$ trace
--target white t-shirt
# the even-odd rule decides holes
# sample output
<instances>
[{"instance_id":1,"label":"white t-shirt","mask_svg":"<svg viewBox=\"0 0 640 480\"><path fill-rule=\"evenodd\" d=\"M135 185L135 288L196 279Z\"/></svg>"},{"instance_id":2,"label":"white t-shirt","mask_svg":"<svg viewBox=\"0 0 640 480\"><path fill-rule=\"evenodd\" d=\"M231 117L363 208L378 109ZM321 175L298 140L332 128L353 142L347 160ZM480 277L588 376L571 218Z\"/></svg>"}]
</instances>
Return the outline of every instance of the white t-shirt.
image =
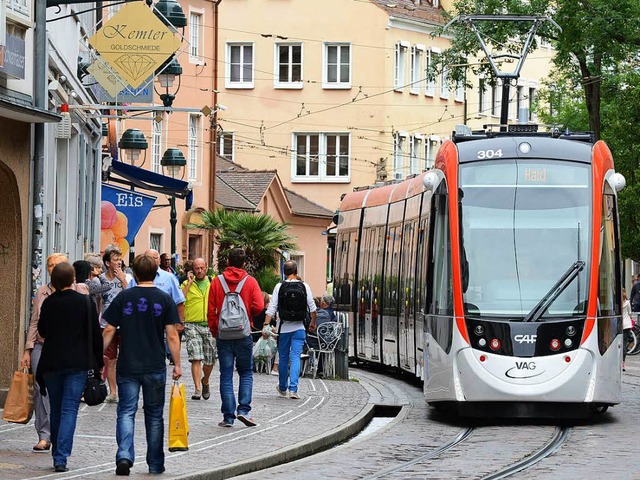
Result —
<instances>
[{"instance_id":1,"label":"white t-shirt","mask_svg":"<svg viewBox=\"0 0 640 480\"><path fill-rule=\"evenodd\" d=\"M279 333L290 333L299 330L304 330L304 322L300 321L298 322L282 322L281 328L279 324ZM278 303L278 296L281 284L280 282L274 289L266 314L272 318L277 311ZM307 304L310 312L315 312L317 308L315 304L311 290L309 286L306 282L303 282L307 295ZM294 279L286 280L286 282L294 282L299 280Z\"/></svg>"}]
</instances>

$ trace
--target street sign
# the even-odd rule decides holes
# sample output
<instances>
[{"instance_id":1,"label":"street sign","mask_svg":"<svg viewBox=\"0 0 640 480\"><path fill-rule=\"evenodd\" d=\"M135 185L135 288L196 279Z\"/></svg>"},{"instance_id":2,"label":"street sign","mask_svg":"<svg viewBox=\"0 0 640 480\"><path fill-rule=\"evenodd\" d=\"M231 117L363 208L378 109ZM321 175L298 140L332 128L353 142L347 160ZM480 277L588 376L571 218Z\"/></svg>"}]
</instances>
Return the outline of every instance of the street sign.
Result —
<instances>
[{"instance_id":1,"label":"street sign","mask_svg":"<svg viewBox=\"0 0 640 480\"><path fill-rule=\"evenodd\" d=\"M180 47L180 39L156 17L152 10L143 2L135 2L126 4L89 39L90 43L111 68L115 70L123 80L133 88L137 88Z\"/></svg>"}]
</instances>

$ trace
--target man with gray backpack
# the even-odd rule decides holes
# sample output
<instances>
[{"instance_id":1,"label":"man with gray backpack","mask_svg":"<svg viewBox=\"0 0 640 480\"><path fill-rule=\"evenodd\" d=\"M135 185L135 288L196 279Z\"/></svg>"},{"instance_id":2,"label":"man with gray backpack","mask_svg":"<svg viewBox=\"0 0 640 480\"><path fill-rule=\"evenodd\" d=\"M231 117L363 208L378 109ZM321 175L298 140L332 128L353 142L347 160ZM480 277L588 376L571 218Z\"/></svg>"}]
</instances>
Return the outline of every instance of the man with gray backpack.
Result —
<instances>
[{"instance_id":1,"label":"man with gray backpack","mask_svg":"<svg viewBox=\"0 0 640 480\"><path fill-rule=\"evenodd\" d=\"M240 248L233 248L229 254L229 265L222 274L217 276L211 284L208 309L208 324L212 334L216 340L220 371L220 392L222 404L221 409L224 418L218 425L222 427L232 427L236 418L247 426L257 426L255 420L250 416L253 380L253 342L251 334L252 318L264 309L264 299L257 281L244 270L245 252ZM234 364L240 376L237 401L234 393L233 378Z\"/></svg>"}]
</instances>

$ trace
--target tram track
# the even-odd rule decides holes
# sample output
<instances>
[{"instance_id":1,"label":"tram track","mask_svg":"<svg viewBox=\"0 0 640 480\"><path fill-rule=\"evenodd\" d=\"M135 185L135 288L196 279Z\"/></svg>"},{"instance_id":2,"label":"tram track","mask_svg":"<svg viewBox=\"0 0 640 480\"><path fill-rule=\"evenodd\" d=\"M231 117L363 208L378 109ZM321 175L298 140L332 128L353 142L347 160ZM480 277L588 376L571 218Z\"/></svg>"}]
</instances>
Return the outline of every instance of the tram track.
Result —
<instances>
[{"instance_id":1,"label":"tram track","mask_svg":"<svg viewBox=\"0 0 640 480\"><path fill-rule=\"evenodd\" d=\"M365 477L366 480L371 480L381 478L387 475L405 470L407 468L417 464L437 457L448 450L456 446L465 440L475 431L475 427L468 427L461 431L460 431L456 437L450 441L444 444L432 451L398 465L383 470L371 476Z\"/></svg>"},{"instance_id":2,"label":"tram track","mask_svg":"<svg viewBox=\"0 0 640 480\"><path fill-rule=\"evenodd\" d=\"M553 437L540 449L535 452L531 455L517 462L490 475L483 477L482 480L498 480L510 477L510 476L527 469L531 467L552 454L560 448L567 440L572 430L572 427L556 427Z\"/></svg>"}]
</instances>

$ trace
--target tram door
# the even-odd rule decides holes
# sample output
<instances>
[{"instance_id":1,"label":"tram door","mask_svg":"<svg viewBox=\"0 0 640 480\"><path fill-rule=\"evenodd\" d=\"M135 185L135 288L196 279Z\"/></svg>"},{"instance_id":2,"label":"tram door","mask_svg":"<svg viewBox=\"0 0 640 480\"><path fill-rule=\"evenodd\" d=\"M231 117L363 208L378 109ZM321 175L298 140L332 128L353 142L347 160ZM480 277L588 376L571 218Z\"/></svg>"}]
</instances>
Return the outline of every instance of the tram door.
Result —
<instances>
[{"instance_id":1,"label":"tram door","mask_svg":"<svg viewBox=\"0 0 640 480\"><path fill-rule=\"evenodd\" d=\"M421 197L417 195L407 200L402 238L402 265L400 277L402 286L401 291L399 322L399 345L400 367L407 372L415 373L415 290L416 286L415 277L415 264L419 209Z\"/></svg>"},{"instance_id":2,"label":"tram door","mask_svg":"<svg viewBox=\"0 0 640 480\"><path fill-rule=\"evenodd\" d=\"M398 326L399 302L402 297L400 275L402 256L402 225L405 202L401 201L390 205L388 224L386 239L386 254L384 270L384 283L383 287L384 297L382 321L383 346L383 360L386 365L397 367L399 355Z\"/></svg>"}]
</instances>

